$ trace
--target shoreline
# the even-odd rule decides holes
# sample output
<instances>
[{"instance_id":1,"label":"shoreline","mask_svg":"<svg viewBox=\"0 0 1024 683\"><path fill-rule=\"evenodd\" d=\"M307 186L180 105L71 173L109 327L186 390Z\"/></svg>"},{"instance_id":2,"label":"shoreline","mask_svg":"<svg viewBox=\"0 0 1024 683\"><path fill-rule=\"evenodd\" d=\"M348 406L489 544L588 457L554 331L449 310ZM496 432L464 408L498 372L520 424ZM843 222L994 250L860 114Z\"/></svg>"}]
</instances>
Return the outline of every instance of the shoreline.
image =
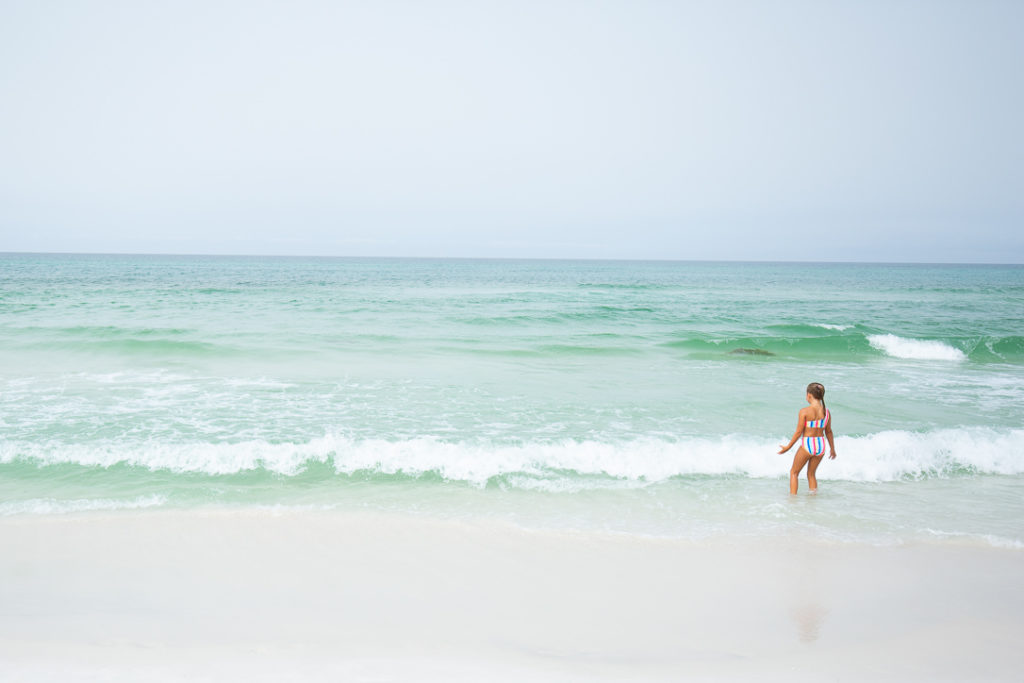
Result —
<instances>
[{"instance_id":1,"label":"shoreline","mask_svg":"<svg viewBox=\"0 0 1024 683\"><path fill-rule=\"evenodd\" d=\"M781 539L722 537L703 541L643 537L596 532L527 530L496 521L458 521L385 513L204 509L130 511L0 519L0 676L13 680L417 680L678 680L682 678L837 680L889 679L1004 680L1018 679L1024 658L1017 645L1024 635L1024 552L960 542L878 546Z\"/></svg>"}]
</instances>

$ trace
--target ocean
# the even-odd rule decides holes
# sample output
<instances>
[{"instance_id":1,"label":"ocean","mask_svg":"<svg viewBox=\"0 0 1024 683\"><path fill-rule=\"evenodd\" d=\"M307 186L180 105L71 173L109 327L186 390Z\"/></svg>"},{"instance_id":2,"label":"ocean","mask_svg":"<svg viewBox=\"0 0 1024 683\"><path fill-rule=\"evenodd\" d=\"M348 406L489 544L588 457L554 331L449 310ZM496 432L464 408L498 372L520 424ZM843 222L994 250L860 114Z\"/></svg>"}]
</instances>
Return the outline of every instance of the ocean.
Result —
<instances>
[{"instance_id":1,"label":"ocean","mask_svg":"<svg viewBox=\"0 0 1024 683\"><path fill-rule=\"evenodd\" d=\"M958 542L1024 548L1024 266L485 260L0 254L0 516L123 514L138 510L199 507L378 511L430 517L496 520L529 528L578 529L670 538L784 537L871 544ZM808 382L824 383L839 457L819 467L819 494L788 495L789 455L776 454L792 433Z\"/></svg>"}]
</instances>

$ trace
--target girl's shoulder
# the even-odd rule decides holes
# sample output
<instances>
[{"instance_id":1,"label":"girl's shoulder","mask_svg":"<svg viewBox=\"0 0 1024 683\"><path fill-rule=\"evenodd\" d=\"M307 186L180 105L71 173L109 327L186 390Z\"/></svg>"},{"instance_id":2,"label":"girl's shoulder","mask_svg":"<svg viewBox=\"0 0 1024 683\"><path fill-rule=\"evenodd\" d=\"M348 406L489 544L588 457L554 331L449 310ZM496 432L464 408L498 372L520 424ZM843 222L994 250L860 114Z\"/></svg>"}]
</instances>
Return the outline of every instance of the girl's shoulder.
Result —
<instances>
[{"instance_id":1,"label":"girl's shoulder","mask_svg":"<svg viewBox=\"0 0 1024 683\"><path fill-rule=\"evenodd\" d=\"M814 406L807 406L802 408L801 408L798 414L801 418L811 421L821 419L825 416L824 410L821 414L818 414Z\"/></svg>"}]
</instances>

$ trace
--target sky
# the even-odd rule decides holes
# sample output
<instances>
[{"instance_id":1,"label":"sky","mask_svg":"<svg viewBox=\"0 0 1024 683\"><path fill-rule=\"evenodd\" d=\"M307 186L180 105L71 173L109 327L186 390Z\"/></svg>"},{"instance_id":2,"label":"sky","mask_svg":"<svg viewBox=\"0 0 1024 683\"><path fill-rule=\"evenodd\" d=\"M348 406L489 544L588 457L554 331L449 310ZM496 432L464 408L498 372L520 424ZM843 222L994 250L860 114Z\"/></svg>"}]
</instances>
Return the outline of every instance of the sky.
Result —
<instances>
[{"instance_id":1,"label":"sky","mask_svg":"<svg viewBox=\"0 0 1024 683\"><path fill-rule=\"evenodd\" d=\"M264 1L72 2L0 0L0 251L468 257L958 262L1024 263L1024 2L883 1L533 2Z\"/></svg>"}]
</instances>

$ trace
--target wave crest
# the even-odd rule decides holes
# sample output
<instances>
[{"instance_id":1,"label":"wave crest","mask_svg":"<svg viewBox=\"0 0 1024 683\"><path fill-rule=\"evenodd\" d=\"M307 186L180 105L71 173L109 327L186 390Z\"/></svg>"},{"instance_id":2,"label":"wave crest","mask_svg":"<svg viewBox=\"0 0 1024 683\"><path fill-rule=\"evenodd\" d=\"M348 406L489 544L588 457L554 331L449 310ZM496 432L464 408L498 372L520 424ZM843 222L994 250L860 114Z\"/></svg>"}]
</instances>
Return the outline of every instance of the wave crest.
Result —
<instances>
[{"instance_id":1,"label":"wave crest","mask_svg":"<svg viewBox=\"0 0 1024 683\"><path fill-rule=\"evenodd\" d=\"M427 476L479 486L494 484L508 487L568 491L634 482L640 485L686 476L741 476L773 479L787 472L792 454L778 455L777 441L738 434L718 439L690 438L675 440L644 438L621 442L567 441L511 445L444 441L426 437L398 441L353 439L329 435L301 443L271 443L260 441L229 443L78 445L0 442L0 463L33 462L38 465L74 464L89 467L129 466L182 474L229 475L257 470L283 476L295 476L318 464L326 464L334 475L368 474L417 478ZM973 473L1010 475L1024 474L1024 430L997 431L989 428L961 428L919 433L895 430L837 439L838 459L822 463L822 477L855 481L882 481Z\"/></svg>"},{"instance_id":2,"label":"wave crest","mask_svg":"<svg viewBox=\"0 0 1024 683\"><path fill-rule=\"evenodd\" d=\"M966 354L961 350L939 341L910 339L901 337L891 334L869 335L867 339L870 345L886 354L897 358L921 360L938 360L961 361L967 358Z\"/></svg>"}]
</instances>

